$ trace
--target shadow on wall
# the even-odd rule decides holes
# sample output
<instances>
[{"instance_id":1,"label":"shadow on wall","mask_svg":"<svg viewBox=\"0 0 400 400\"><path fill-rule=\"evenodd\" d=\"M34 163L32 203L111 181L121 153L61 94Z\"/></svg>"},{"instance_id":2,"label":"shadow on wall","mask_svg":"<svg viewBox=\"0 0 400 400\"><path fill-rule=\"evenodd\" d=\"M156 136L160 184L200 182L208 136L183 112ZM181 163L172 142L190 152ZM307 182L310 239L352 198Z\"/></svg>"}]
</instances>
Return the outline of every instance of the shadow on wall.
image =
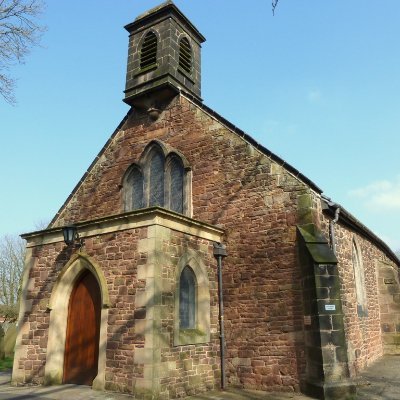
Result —
<instances>
[{"instance_id":1,"label":"shadow on wall","mask_svg":"<svg viewBox=\"0 0 400 400\"><path fill-rule=\"evenodd\" d=\"M106 333L105 337L100 336L99 369L101 365L101 353L104 361L104 385L106 390L117 392L131 392L145 389L137 387L136 380L144 379L148 370L152 371L153 365L146 361L141 359L154 350L145 340L145 336L156 337L165 345L167 357L174 357L173 337L171 333L174 308L174 289L176 281L175 273L170 276L171 285L159 290L155 287L154 293L141 296L149 285L145 278L140 279L137 268L149 261L138 253L120 270L114 267L114 259L101 259L101 265L110 295L110 306L107 310ZM27 304L31 299L32 309L24 314L23 323L29 323L30 331L21 336L21 347L34 345L40 358L33 368L28 368L29 360L26 355L18 356L18 348L15 362L21 360L24 366L20 367L14 366L14 380L26 383L42 383L53 370L45 371L47 358L42 356L47 350L49 355L49 337L46 333L51 314L58 311L55 307L50 308L49 298L54 289L57 276L74 256L75 252L74 247L61 247L50 269L44 260L36 264L36 271L47 268L48 275L43 273L43 284L33 286L27 297ZM111 234L103 237L102 242L110 246L115 242L130 242L138 232L129 235L122 233ZM57 361L55 370L60 375L54 375L61 384L63 377L63 368L64 348L56 348ZM163 312L164 317L155 330L151 315L154 311ZM157 249L153 256L160 268L165 262L165 253ZM201 379L192 384L191 389L201 392L207 389L204 383L205 379ZM52 336L62 337L61 325L52 325L53 332ZM176 368L184 374L184 359L178 358ZM205 378L213 376L212 366L201 372ZM175 265L178 261L178 257L173 257L167 267L175 271ZM182 239L182 249L194 246L188 239ZM89 248L93 238L86 238L86 244ZM178 394L184 391L184 383L181 387L177 388ZM218 335L215 333L212 341L217 342ZM199 359L192 365L201 365ZM35 255L40 258L39 249ZM213 302L217 301L216 291ZM138 297L142 300L138 306ZM77 282L77 275L72 284ZM189 373L186 379L189 383ZM66 303L70 300L64 298ZM168 353L168 348L173 349Z\"/></svg>"}]
</instances>

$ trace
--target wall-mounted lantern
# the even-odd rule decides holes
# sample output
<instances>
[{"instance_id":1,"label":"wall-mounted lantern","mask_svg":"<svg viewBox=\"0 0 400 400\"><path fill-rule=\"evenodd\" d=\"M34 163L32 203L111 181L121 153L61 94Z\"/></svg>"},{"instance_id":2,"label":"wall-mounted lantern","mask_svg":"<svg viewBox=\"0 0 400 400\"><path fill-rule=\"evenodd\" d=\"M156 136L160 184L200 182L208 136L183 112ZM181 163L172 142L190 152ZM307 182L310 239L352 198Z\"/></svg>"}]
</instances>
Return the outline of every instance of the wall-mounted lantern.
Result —
<instances>
[{"instance_id":1,"label":"wall-mounted lantern","mask_svg":"<svg viewBox=\"0 0 400 400\"><path fill-rule=\"evenodd\" d=\"M64 242L65 242L67 246L73 245L73 244L77 243L82 247L84 243L83 239L79 236L77 228L75 225L68 225L62 228L63 232Z\"/></svg>"}]
</instances>

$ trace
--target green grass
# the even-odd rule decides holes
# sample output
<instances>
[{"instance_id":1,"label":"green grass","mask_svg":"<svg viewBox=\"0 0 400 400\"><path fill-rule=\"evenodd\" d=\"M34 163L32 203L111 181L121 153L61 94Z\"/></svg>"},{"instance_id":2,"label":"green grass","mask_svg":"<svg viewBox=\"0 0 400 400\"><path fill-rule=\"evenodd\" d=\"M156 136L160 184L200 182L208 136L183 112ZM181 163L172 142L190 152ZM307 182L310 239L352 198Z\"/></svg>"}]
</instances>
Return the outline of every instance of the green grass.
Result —
<instances>
[{"instance_id":1,"label":"green grass","mask_svg":"<svg viewBox=\"0 0 400 400\"><path fill-rule=\"evenodd\" d=\"M12 369L13 363L13 358L11 357L5 357L4 359L0 359L0 371L4 371Z\"/></svg>"}]
</instances>

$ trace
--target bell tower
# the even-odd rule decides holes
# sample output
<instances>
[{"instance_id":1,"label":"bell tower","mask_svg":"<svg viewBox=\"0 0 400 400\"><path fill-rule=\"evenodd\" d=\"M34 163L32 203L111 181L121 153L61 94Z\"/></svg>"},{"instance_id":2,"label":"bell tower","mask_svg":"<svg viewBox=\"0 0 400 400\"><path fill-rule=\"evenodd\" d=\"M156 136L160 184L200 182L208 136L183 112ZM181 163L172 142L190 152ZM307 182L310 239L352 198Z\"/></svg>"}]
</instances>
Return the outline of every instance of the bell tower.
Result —
<instances>
[{"instance_id":1,"label":"bell tower","mask_svg":"<svg viewBox=\"0 0 400 400\"><path fill-rule=\"evenodd\" d=\"M201 34L176 6L173 2L169 0L139 16L131 23L124 27L129 33L129 46L125 96L124 101L128 104L139 109L146 110L157 109L164 102L171 98L182 90L201 100L201 44L206 40Z\"/></svg>"}]
</instances>

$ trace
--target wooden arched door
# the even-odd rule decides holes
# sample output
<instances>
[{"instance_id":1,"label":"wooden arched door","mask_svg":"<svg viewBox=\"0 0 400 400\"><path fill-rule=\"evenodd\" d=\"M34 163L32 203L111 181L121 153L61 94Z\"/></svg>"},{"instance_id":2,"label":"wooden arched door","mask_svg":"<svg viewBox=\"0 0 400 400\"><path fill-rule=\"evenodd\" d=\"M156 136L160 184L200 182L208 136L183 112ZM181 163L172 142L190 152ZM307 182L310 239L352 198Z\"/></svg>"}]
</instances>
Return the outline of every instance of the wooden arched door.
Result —
<instances>
[{"instance_id":1,"label":"wooden arched door","mask_svg":"<svg viewBox=\"0 0 400 400\"><path fill-rule=\"evenodd\" d=\"M63 382L86 385L91 385L98 372L98 363L99 341L101 309L101 295L99 286L97 280L91 272L87 271L82 274L77 281L72 291L69 302L67 327L64 362L64 371Z\"/></svg>"}]
</instances>

